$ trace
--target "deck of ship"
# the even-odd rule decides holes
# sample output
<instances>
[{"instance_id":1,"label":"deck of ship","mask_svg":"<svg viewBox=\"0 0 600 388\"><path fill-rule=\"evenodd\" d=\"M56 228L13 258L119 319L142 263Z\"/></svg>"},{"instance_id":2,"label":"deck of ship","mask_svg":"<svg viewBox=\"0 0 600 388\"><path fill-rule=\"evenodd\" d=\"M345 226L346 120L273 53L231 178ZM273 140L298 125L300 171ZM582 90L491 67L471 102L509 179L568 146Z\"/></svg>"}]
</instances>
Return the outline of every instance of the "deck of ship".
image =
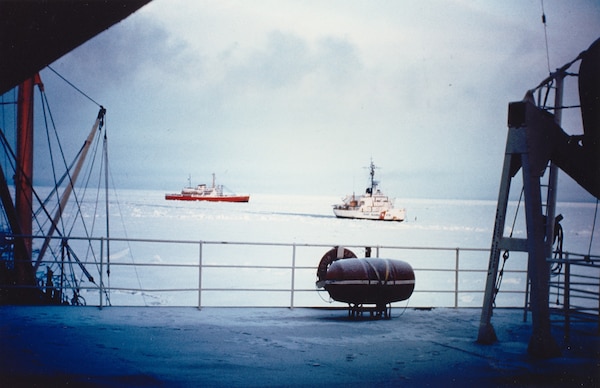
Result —
<instances>
[{"instance_id":1,"label":"deck of ship","mask_svg":"<svg viewBox=\"0 0 600 388\"><path fill-rule=\"evenodd\" d=\"M0 345L1 352L0 377L6 386L88 386L92 387L167 386L415 386L598 386L600 382L600 339L597 322L572 322L567 340L562 322L553 323L554 336L562 347L562 357L545 360L533 360L527 354L527 344L531 330L531 321L523 322L523 311L518 309L496 309L492 320L500 341L493 345L476 344L480 310L464 308L393 309L391 320L349 319L346 310L314 308L229 308L119 307L39 307L1 306Z\"/></svg>"}]
</instances>

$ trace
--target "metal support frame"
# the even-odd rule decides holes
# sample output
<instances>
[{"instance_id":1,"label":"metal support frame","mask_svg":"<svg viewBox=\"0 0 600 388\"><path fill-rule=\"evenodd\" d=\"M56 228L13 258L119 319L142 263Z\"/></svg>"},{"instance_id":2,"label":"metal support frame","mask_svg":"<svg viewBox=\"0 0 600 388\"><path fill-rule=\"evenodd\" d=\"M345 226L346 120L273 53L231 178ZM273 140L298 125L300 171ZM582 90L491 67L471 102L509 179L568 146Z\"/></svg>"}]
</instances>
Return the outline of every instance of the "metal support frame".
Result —
<instances>
[{"instance_id":1,"label":"metal support frame","mask_svg":"<svg viewBox=\"0 0 600 388\"><path fill-rule=\"evenodd\" d=\"M551 334L550 322L549 291L550 267L546 259L551 257L554 227L558 167L552 163L548 166L557 145L561 143L564 133L559 126L561 118L560 109L555 109L554 117L536 106L527 98L523 101L509 104L509 127L503 168L501 179L484 297L477 341L484 344L496 342L497 337L491 322L494 299L497 292L496 283L501 250L523 251L528 253L528 274L531 287L532 334L528 349L529 353L537 357L548 358L560 355L560 349ZM504 236L506 213L512 179L520 169L522 171L527 239L518 239ZM565 72L559 72L556 76L556 87L555 106L562 107L562 89ZM543 202L541 178L548 168L549 173L545 205Z\"/></svg>"}]
</instances>

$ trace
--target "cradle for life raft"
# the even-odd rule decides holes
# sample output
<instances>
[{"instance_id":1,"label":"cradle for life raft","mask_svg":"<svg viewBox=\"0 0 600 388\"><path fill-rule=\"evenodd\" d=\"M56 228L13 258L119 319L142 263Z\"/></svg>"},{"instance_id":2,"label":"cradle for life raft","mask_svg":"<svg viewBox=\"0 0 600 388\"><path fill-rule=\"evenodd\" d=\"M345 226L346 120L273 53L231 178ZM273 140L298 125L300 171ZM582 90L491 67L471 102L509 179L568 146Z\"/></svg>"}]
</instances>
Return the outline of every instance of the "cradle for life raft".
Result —
<instances>
[{"instance_id":1,"label":"cradle for life raft","mask_svg":"<svg viewBox=\"0 0 600 388\"><path fill-rule=\"evenodd\" d=\"M353 252L342 247L334 247L322 257L317 272L317 287L326 289L333 300L349 304L349 316L353 317L360 316L369 311L371 316L378 317L390 318L391 308L391 303L408 299L412 295L415 285L415 276L412 267L405 261L382 258L357 258Z\"/></svg>"}]
</instances>

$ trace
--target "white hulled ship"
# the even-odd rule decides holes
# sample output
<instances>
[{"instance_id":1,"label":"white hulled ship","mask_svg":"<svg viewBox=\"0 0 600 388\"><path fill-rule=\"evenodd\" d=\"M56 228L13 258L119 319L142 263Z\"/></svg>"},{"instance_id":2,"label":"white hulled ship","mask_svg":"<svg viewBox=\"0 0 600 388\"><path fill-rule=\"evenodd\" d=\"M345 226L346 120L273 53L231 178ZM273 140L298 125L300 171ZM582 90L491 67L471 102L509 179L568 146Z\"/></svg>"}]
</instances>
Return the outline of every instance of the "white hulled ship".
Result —
<instances>
[{"instance_id":1,"label":"white hulled ship","mask_svg":"<svg viewBox=\"0 0 600 388\"><path fill-rule=\"evenodd\" d=\"M354 194L346 196L341 204L333 205L333 211L336 217L341 218L362 219L392 221L404 221L407 211L403 208L395 208L392 199L382 193L378 186L378 182L374 180L375 166L372 160L369 167L370 171L370 185L366 190L364 194L360 196Z\"/></svg>"}]
</instances>

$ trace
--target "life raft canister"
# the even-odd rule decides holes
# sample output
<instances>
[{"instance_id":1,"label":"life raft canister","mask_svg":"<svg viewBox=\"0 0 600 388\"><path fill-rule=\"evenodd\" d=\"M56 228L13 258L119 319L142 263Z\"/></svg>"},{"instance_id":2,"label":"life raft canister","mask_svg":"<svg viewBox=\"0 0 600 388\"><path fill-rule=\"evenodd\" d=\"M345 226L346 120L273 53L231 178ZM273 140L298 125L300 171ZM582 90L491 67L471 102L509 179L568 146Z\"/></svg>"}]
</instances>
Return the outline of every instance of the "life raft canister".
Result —
<instances>
[{"instance_id":1,"label":"life raft canister","mask_svg":"<svg viewBox=\"0 0 600 388\"><path fill-rule=\"evenodd\" d=\"M384 258L357 258L353 252L343 247L334 247L322 257L317 270L317 287L326 289L333 300L356 305L367 304L385 305L389 303L408 299L414 290L415 284L415 276L412 267L404 261ZM365 252L370 256L370 251Z\"/></svg>"},{"instance_id":2,"label":"life raft canister","mask_svg":"<svg viewBox=\"0 0 600 388\"><path fill-rule=\"evenodd\" d=\"M336 261L328 268L324 286L332 298L337 301L356 305L367 304L385 305L389 303L405 300L411 296L415 286L415 278L413 268L405 261L383 258L351 258L349 259Z\"/></svg>"}]
</instances>

